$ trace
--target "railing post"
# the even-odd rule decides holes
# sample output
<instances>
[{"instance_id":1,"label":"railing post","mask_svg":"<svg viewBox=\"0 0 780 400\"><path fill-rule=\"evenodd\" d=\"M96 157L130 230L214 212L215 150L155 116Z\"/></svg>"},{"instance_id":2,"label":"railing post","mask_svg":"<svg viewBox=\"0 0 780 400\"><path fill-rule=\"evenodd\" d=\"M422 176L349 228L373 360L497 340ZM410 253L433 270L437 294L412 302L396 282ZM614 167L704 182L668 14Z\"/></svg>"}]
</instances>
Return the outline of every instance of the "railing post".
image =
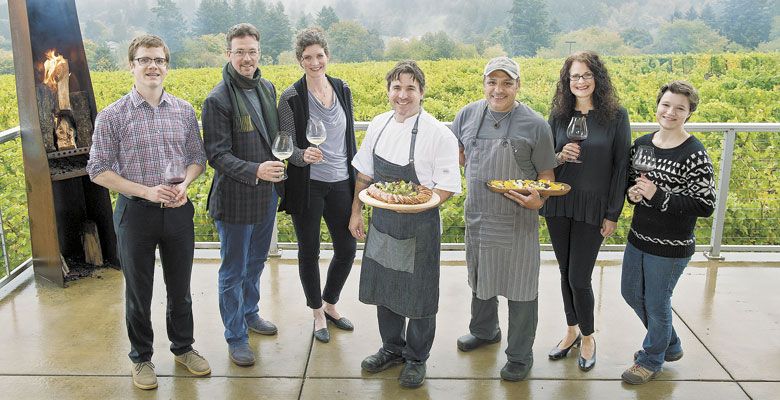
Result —
<instances>
[{"instance_id":1,"label":"railing post","mask_svg":"<svg viewBox=\"0 0 780 400\"><path fill-rule=\"evenodd\" d=\"M0 244L2 247L6 276L10 276L10 259L6 243L4 231L4 224L2 210L0 207Z\"/></svg>"},{"instance_id":2,"label":"railing post","mask_svg":"<svg viewBox=\"0 0 780 400\"><path fill-rule=\"evenodd\" d=\"M703 254L710 260L724 260L720 253L724 228L728 194L736 137L736 129L730 129L725 132L725 140L721 157L718 184L718 192L714 218L712 226L710 245L710 251Z\"/></svg>"}]
</instances>

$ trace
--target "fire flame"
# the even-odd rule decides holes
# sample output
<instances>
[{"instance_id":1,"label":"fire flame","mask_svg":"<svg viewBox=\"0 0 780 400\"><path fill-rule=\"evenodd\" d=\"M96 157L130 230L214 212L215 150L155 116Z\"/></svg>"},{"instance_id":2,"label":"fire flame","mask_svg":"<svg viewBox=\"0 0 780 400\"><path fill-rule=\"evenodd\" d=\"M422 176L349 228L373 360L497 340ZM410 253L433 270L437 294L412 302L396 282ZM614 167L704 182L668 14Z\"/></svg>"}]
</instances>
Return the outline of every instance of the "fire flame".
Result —
<instances>
[{"instance_id":1,"label":"fire flame","mask_svg":"<svg viewBox=\"0 0 780 400\"><path fill-rule=\"evenodd\" d=\"M63 67L67 61L62 55L57 55L55 48L46 52L46 61L44 61L44 68L45 70L43 83L56 92L57 90L57 82L64 78L68 78L70 74L68 72L67 76L63 76Z\"/></svg>"}]
</instances>

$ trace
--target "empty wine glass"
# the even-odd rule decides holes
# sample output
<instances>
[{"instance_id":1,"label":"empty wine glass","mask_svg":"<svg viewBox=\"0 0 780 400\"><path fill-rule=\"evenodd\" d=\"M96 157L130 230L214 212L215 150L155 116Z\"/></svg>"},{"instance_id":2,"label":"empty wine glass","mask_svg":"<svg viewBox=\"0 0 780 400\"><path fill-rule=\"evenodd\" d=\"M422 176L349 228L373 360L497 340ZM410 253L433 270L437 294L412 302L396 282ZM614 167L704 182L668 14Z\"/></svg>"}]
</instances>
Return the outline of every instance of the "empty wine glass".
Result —
<instances>
[{"instance_id":1,"label":"empty wine glass","mask_svg":"<svg viewBox=\"0 0 780 400\"><path fill-rule=\"evenodd\" d=\"M178 185L184 181L186 175L185 170L184 163L180 160L176 159L172 159L167 162L164 172L164 179L166 183L172 186Z\"/></svg>"},{"instance_id":2,"label":"empty wine glass","mask_svg":"<svg viewBox=\"0 0 780 400\"><path fill-rule=\"evenodd\" d=\"M653 171L656 167L656 159L654 155L654 151L653 147L644 145L637 146L632 160L632 164L633 168L643 176L647 173Z\"/></svg>"},{"instance_id":3,"label":"empty wine glass","mask_svg":"<svg viewBox=\"0 0 780 400\"><path fill-rule=\"evenodd\" d=\"M322 121L317 119L309 119L307 126L306 136L308 141L312 144L318 149L320 144L324 143L327 137L327 133L324 125ZM324 161L324 156L320 161L316 162L319 163Z\"/></svg>"},{"instance_id":4,"label":"empty wine glass","mask_svg":"<svg viewBox=\"0 0 780 400\"><path fill-rule=\"evenodd\" d=\"M588 138L588 130L587 128L586 117L583 115L572 117L569 125L567 129L567 136L570 141L575 142L579 144L583 141ZM580 144L580 153L577 159L572 160L569 162L578 163L583 163L579 158L582 154L582 148Z\"/></svg>"},{"instance_id":5,"label":"empty wine glass","mask_svg":"<svg viewBox=\"0 0 780 400\"><path fill-rule=\"evenodd\" d=\"M274 156L283 162L291 156L293 152L293 143L292 136L285 132L279 132L276 136L272 146L272 152ZM283 180L287 179L286 168L286 163L285 166L285 171L281 179Z\"/></svg>"}]
</instances>

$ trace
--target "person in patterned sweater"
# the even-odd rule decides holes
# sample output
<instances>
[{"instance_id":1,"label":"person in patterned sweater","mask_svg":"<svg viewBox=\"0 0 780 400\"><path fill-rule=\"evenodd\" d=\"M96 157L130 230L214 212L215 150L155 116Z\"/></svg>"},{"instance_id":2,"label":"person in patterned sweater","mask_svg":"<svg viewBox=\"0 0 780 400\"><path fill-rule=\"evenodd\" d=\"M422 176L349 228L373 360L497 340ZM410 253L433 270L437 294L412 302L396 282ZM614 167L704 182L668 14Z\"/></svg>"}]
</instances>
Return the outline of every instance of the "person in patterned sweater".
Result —
<instances>
[{"instance_id":1,"label":"person in patterned sweater","mask_svg":"<svg viewBox=\"0 0 780 400\"><path fill-rule=\"evenodd\" d=\"M712 163L702 143L684 130L684 125L696 109L699 99L697 92L688 82L675 81L662 86L657 97L656 118L661 127L658 131L638 138L631 150L632 159L641 145L653 149L656 167L650 172L640 174L632 168L629 172L629 182L636 182L627 189L628 200L635 206L622 266L621 291L623 297L638 315L647 330L641 349L634 354L634 364L622 374L622 379L629 384L643 384L657 376L662 370L663 362L678 361L683 355L680 339L672 326L671 298L674 287L695 250L694 228L698 217L708 217L713 213L716 200Z\"/></svg>"}]
</instances>

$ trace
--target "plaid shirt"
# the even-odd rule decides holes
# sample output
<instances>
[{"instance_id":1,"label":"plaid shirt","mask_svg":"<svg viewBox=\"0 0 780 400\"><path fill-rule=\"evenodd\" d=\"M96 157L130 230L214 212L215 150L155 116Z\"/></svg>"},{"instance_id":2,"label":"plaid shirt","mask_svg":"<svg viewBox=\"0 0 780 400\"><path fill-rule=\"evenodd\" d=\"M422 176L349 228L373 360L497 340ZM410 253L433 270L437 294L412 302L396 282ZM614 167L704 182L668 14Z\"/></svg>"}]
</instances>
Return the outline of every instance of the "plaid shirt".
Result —
<instances>
[{"instance_id":1,"label":"plaid shirt","mask_svg":"<svg viewBox=\"0 0 780 400\"><path fill-rule=\"evenodd\" d=\"M101 111L96 118L87 171L91 179L106 171L110 170L131 181L151 187L165 183L164 170L168 161L174 159L183 160L185 166L196 164L205 166L206 158L195 112L190 103L163 92L159 107L153 107L133 88L129 93Z\"/></svg>"}]
</instances>

